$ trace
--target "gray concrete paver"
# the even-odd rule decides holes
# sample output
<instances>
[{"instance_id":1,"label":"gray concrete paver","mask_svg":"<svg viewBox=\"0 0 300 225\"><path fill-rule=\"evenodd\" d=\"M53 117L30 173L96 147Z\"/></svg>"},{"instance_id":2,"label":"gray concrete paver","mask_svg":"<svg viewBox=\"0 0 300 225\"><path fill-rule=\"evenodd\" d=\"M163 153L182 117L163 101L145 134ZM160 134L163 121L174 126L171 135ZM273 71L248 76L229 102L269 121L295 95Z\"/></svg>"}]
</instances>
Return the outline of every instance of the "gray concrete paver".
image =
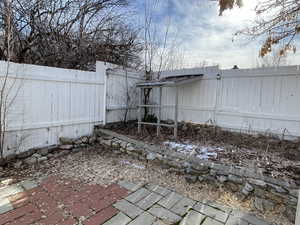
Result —
<instances>
[{"instance_id":1,"label":"gray concrete paver","mask_svg":"<svg viewBox=\"0 0 300 225\"><path fill-rule=\"evenodd\" d=\"M156 218L154 216L147 212L145 212L142 214L134 220L127 225L151 225L155 222Z\"/></svg>"},{"instance_id":2,"label":"gray concrete paver","mask_svg":"<svg viewBox=\"0 0 300 225\"><path fill-rule=\"evenodd\" d=\"M197 211L212 218L221 222L224 223L226 222L229 216L229 214L217 209L201 203L196 203L196 204L193 208Z\"/></svg>"},{"instance_id":3,"label":"gray concrete paver","mask_svg":"<svg viewBox=\"0 0 300 225\"><path fill-rule=\"evenodd\" d=\"M167 221L169 223L173 224L178 222L183 218L166 209L158 205L154 205L153 207L148 210L149 213L158 218L164 220L162 221Z\"/></svg>"},{"instance_id":4,"label":"gray concrete paver","mask_svg":"<svg viewBox=\"0 0 300 225\"><path fill-rule=\"evenodd\" d=\"M180 223L179 225L196 225L203 224L201 223L205 220L206 216L200 213L193 210L190 210L184 218Z\"/></svg>"},{"instance_id":5,"label":"gray concrete paver","mask_svg":"<svg viewBox=\"0 0 300 225\"><path fill-rule=\"evenodd\" d=\"M202 224L200 225L224 225L224 223L222 223L209 217L206 217L206 218Z\"/></svg>"},{"instance_id":6,"label":"gray concrete paver","mask_svg":"<svg viewBox=\"0 0 300 225\"><path fill-rule=\"evenodd\" d=\"M137 183L133 183L123 180L121 181L119 181L118 184L122 187L132 192L134 192L143 186L145 184L142 182Z\"/></svg>"},{"instance_id":7,"label":"gray concrete paver","mask_svg":"<svg viewBox=\"0 0 300 225\"><path fill-rule=\"evenodd\" d=\"M127 225L131 220L131 218L130 218L124 214L120 212L121 213L119 213L108 221L103 224L104 225Z\"/></svg>"},{"instance_id":8,"label":"gray concrete paver","mask_svg":"<svg viewBox=\"0 0 300 225\"><path fill-rule=\"evenodd\" d=\"M230 216L227 221L225 225L248 225L250 224L241 218L236 217L232 216Z\"/></svg>"},{"instance_id":9,"label":"gray concrete paver","mask_svg":"<svg viewBox=\"0 0 300 225\"><path fill-rule=\"evenodd\" d=\"M168 209L170 209L178 202L183 198L183 196L178 194L179 193L173 192L170 193L158 202L158 204Z\"/></svg>"},{"instance_id":10,"label":"gray concrete paver","mask_svg":"<svg viewBox=\"0 0 300 225\"><path fill-rule=\"evenodd\" d=\"M146 188L151 191L161 195L164 196L165 196L172 192L172 191L168 189L157 185L152 184L149 184L145 185Z\"/></svg>"},{"instance_id":11,"label":"gray concrete paver","mask_svg":"<svg viewBox=\"0 0 300 225\"><path fill-rule=\"evenodd\" d=\"M162 198L162 196L155 193L150 193L150 194L138 202L136 205L144 210L146 210L153 206L156 203Z\"/></svg>"},{"instance_id":12,"label":"gray concrete paver","mask_svg":"<svg viewBox=\"0 0 300 225\"><path fill-rule=\"evenodd\" d=\"M193 200L188 198L184 198L182 199L173 206L170 210L175 213L181 216L182 216L187 213L188 209L193 207L196 203L197 202Z\"/></svg>"},{"instance_id":13,"label":"gray concrete paver","mask_svg":"<svg viewBox=\"0 0 300 225\"><path fill-rule=\"evenodd\" d=\"M134 205L124 199L119 201L113 205L116 209L120 210L120 211L128 216L133 219L137 217L138 216L143 213L143 210Z\"/></svg>"},{"instance_id":14,"label":"gray concrete paver","mask_svg":"<svg viewBox=\"0 0 300 225\"><path fill-rule=\"evenodd\" d=\"M144 188L141 188L131 194L125 198L128 201L132 203L136 203L138 202L147 196L151 193L150 191Z\"/></svg>"}]
</instances>

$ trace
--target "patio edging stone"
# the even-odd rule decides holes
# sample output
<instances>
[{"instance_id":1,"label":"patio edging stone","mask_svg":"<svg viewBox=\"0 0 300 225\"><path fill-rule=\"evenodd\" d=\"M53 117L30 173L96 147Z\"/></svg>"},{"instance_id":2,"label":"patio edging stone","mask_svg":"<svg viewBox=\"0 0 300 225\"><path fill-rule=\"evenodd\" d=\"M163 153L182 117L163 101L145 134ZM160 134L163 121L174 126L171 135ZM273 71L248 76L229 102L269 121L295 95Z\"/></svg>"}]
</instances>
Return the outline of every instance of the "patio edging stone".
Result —
<instances>
[{"instance_id":1,"label":"patio edging stone","mask_svg":"<svg viewBox=\"0 0 300 225\"><path fill-rule=\"evenodd\" d=\"M212 182L222 184L232 192L235 192L237 197L241 200L253 198L253 206L260 211L272 211L281 206L285 207L286 214L293 223L295 220L294 216L296 212L298 198L299 188L294 181L288 178L284 179L274 178L266 175L262 169L255 169L223 164L188 156L162 146L148 144L138 140L133 139L121 134L105 129L97 127L95 130L95 135L99 143L111 150L131 155L139 159L153 161L157 161L165 167L171 168L174 171L183 174L187 182Z\"/></svg>"}]
</instances>

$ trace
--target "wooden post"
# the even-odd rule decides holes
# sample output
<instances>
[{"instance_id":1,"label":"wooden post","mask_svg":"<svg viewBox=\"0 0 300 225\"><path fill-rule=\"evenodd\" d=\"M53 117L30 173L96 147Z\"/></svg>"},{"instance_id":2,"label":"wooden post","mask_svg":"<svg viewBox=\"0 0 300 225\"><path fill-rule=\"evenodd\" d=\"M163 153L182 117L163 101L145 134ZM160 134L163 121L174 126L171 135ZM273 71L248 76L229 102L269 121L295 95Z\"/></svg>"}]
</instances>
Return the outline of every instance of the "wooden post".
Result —
<instances>
[{"instance_id":1,"label":"wooden post","mask_svg":"<svg viewBox=\"0 0 300 225\"><path fill-rule=\"evenodd\" d=\"M174 123L175 121L174 128L174 136L177 140L178 132L178 88L176 85L175 89L176 87L175 94L175 114Z\"/></svg>"},{"instance_id":2,"label":"wooden post","mask_svg":"<svg viewBox=\"0 0 300 225\"><path fill-rule=\"evenodd\" d=\"M296 218L295 225L299 225L300 223L300 189L299 191L298 202L296 214Z\"/></svg>"},{"instance_id":3,"label":"wooden post","mask_svg":"<svg viewBox=\"0 0 300 225\"><path fill-rule=\"evenodd\" d=\"M158 119L157 132L157 136L160 136L161 132L160 134L161 125L160 127L161 120L161 116L162 104L161 106L162 102L162 87L159 87L159 101L158 105L159 103L158 112Z\"/></svg>"},{"instance_id":4,"label":"wooden post","mask_svg":"<svg viewBox=\"0 0 300 225\"><path fill-rule=\"evenodd\" d=\"M140 88L139 98L138 113L138 131L139 135L141 133L141 129L142 115L142 105L141 107L142 103L143 89L144 88Z\"/></svg>"}]
</instances>

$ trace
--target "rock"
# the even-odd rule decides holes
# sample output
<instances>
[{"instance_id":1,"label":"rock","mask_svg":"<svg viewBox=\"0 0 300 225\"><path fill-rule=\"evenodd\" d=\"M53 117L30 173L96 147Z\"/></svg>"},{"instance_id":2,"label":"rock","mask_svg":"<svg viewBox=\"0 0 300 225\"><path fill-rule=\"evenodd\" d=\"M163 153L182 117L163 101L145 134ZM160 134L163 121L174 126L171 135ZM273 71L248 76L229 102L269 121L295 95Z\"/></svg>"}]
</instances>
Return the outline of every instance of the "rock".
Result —
<instances>
[{"instance_id":1,"label":"rock","mask_svg":"<svg viewBox=\"0 0 300 225\"><path fill-rule=\"evenodd\" d=\"M234 196L236 200L241 201L243 201L248 197L242 193L238 192L237 193L236 192Z\"/></svg>"},{"instance_id":2,"label":"rock","mask_svg":"<svg viewBox=\"0 0 300 225\"><path fill-rule=\"evenodd\" d=\"M110 147L112 143L112 140L103 140L102 139L101 144L103 144Z\"/></svg>"},{"instance_id":3,"label":"rock","mask_svg":"<svg viewBox=\"0 0 300 225\"><path fill-rule=\"evenodd\" d=\"M161 165L162 170L163 169L170 169L170 166L163 163Z\"/></svg>"},{"instance_id":4,"label":"rock","mask_svg":"<svg viewBox=\"0 0 300 225\"><path fill-rule=\"evenodd\" d=\"M128 145L128 143L127 142L123 142L123 140L120 144L120 146L124 149L126 149Z\"/></svg>"},{"instance_id":5,"label":"rock","mask_svg":"<svg viewBox=\"0 0 300 225\"><path fill-rule=\"evenodd\" d=\"M152 161L156 159L156 155L153 153L148 153L146 157L148 161L149 160Z\"/></svg>"},{"instance_id":6,"label":"rock","mask_svg":"<svg viewBox=\"0 0 300 225\"><path fill-rule=\"evenodd\" d=\"M115 148L119 148L120 146L120 144L118 142L114 141L111 142L111 147Z\"/></svg>"},{"instance_id":7,"label":"rock","mask_svg":"<svg viewBox=\"0 0 300 225\"><path fill-rule=\"evenodd\" d=\"M249 178L248 181L249 183L265 188L267 186L266 182L262 180L255 179Z\"/></svg>"},{"instance_id":8,"label":"rock","mask_svg":"<svg viewBox=\"0 0 300 225\"><path fill-rule=\"evenodd\" d=\"M73 147L72 152L77 153L83 150L82 148L74 148Z\"/></svg>"},{"instance_id":9,"label":"rock","mask_svg":"<svg viewBox=\"0 0 300 225\"><path fill-rule=\"evenodd\" d=\"M227 176L218 176L217 178L219 182L223 183L227 181L228 181L228 180Z\"/></svg>"},{"instance_id":10,"label":"rock","mask_svg":"<svg viewBox=\"0 0 300 225\"><path fill-rule=\"evenodd\" d=\"M24 159L30 157L32 154L36 153L37 149L29 149L29 150L24 152L18 153L17 158L20 159Z\"/></svg>"},{"instance_id":11,"label":"rock","mask_svg":"<svg viewBox=\"0 0 300 225\"><path fill-rule=\"evenodd\" d=\"M288 191L284 188L277 185L269 184L267 185L274 189L277 193L287 193Z\"/></svg>"},{"instance_id":12,"label":"rock","mask_svg":"<svg viewBox=\"0 0 300 225\"><path fill-rule=\"evenodd\" d=\"M186 175L185 178L186 182L190 184L196 183L197 181L197 176L190 175Z\"/></svg>"},{"instance_id":13,"label":"rock","mask_svg":"<svg viewBox=\"0 0 300 225\"><path fill-rule=\"evenodd\" d=\"M269 211L273 211L275 206L276 205L272 202L268 200L256 197L255 198L253 204L256 209L262 212Z\"/></svg>"},{"instance_id":14,"label":"rock","mask_svg":"<svg viewBox=\"0 0 300 225\"><path fill-rule=\"evenodd\" d=\"M230 174L228 177L228 180L234 183L243 184L243 179L242 178L235 175Z\"/></svg>"},{"instance_id":15,"label":"rock","mask_svg":"<svg viewBox=\"0 0 300 225\"><path fill-rule=\"evenodd\" d=\"M206 175L198 176L198 180L201 182L207 181L208 182L215 182L215 180L216 182L215 177L212 176L208 174Z\"/></svg>"},{"instance_id":16,"label":"rock","mask_svg":"<svg viewBox=\"0 0 300 225\"><path fill-rule=\"evenodd\" d=\"M49 151L48 148L43 148L39 150L39 155L40 153L43 157L44 156L48 155Z\"/></svg>"},{"instance_id":17,"label":"rock","mask_svg":"<svg viewBox=\"0 0 300 225\"><path fill-rule=\"evenodd\" d=\"M73 147L73 145L60 145L59 148L63 150L71 150Z\"/></svg>"},{"instance_id":18,"label":"rock","mask_svg":"<svg viewBox=\"0 0 300 225\"><path fill-rule=\"evenodd\" d=\"M54 156L54 154L50 153L46 156L49 158L55 157Z\"/></svg>"},{"instance_id":19,"label":"rock","mask_svg":"<svg viewBox=\"0 0 300 225\"><path fill-rule=\"evenodd\" d=\"M82 142L83 143L88 144L89 142L89 138L86 136L80 138Z\"/></svg>"},{"instance_id":20,"label":"rock","mask_svg":"<svg viewBox=\"0 0 300 225\"><path fill-rule=\"evenodd\" d=\"M39 163L45 161L47 161L48 158L45 156L38 158L37 160Z\"/></svg>"},{"instance_id":21,"label":"rock","mask_svg":"<svg viewBox=\"0 0 300 225\"><path fill-rule=\"evenodd\" d=\"M47 149L48 149L48 153L51 153L55 151L59 150L59 146L57 145L51 145L53 146L48 146Z\"/></svg>"},{"instance_id":22,"label":"rock","mask_svg":"<svg viewBox=\"0 0 300 225\"><path fill-rule=\"evenodd\" d=\"M203 176L198 176L198 180L201 182L205 181L205 177Z\"/></svg>"},{"instance_id":23,"label":"rock","mask_svg":"<svg viewBox=\"0 0 300 225\"><path fill-rule=\"evenodd\" d=\"M36 153L34 154L30 157L40 158L42 156L40 154Z\"/></svg>"},{"instance_id":24,"label":"rock","mask_svg":"<svg viewBox=\"0 0 300 225\"><path fill-rule=\"evenodd\" d=\"M200 172L208 172L209 171L209 167L206 165L199 163L194 163L190 166L195 170L196 170Z\"/></svg>"},{"instance_id":25,"label":"rock","mask_svg":"<svg viewBox=\"0 0 300 225\"><path fill-rule=\"evenodd\" d=\"M29 157L31 158L27 158L23 161L27 164L30 165L32 165L37 163L37 158L35 157Z\"/></svg>"},{"instance_id":26,"label":"rock","mask_svg":"<svg viewBox=\"0 0 300 225\"><path fill-rule=\"evenodd\" d=\"M17 169L21 168L23 162L22 161L18 161L14 163L13 166L16 170Z\"/></svg>"},{"instance_id":27,"label":"rock","mask_svg":"<svg viewBox=\"0 0 300 225\"><path fill-rule=\"evenodd\" d=\"M191 168L192 167L191 163L187 162L184 162L183 165L184 168Z\"/></svg>"},{"instance_id":28,"label":"rock","mask_svg":"<svg viewBox=\"0 0 300 225\"><path fill-rule=\"evenodd\" d=\"M17 155L15 154L10 154L6 156L5 159L7 161L11 161L17 158Z\"/></svg>"},{"instance_id":29,"label":"rock","mask_svg":"<svg viewBox=\"0 0 300 225\"><path fill-rule=\"evenodd\" d=\"M217 175L217 171L216 171L212 169L210 171L210 175L214 177L218 176Z\"/></svg>"},{"instance_id":30,"label":"rock","mask_svg":"<svg viewBox=\"0 0 300 225\"><path fill-rule=\"evenodd\" d=\"M299 190L289 190L289 194L294 197L297 198L298 198L299 194Z\"/></svg>"},{"instance_id":31,"label":"rock","mask_svg":"<svg viewBox=\"0 0 300 225\"><path fill-rule=\"evenodd\" d=\"M75 146L76 145L81 145L83 143L81 139L80 138L74 141Z\"/></svg>"},{"instance_id":32,"label":"rock","mask_svg":"<svg viewBox=\"0 0 300 225\"><path fill-rule=\"evenodd\" d=\"M95 140L99 143L100 143L104 140L103 139L102 137L97 137L97 140Z\"/></svg>"},{"instance_id":33,"label":"rock","mask_svg":"<svg viewBox=\"0 0 300 225\"><path fill-rule=\"evenodd\" d=\"M62 151L61 151L57 153L56 153L54 157L57 158L61 157L62 156L66 155L70 152L68 150L64 150Z\"/></svg>"},{"instance_id":34,"label":"rock","mask_svg":"<svg viewBox=\"0 0 300 225\"><path fill-rule=\"evenodd\" d=\"M286 209L284 213L290 222L294 224L296 219L296 208L290 207L286 207Z\"/></svg>"},{"instance_id":35,"label":"rock","mask_svg":"<svg viewBox=\"0 0 300 225\"><path fill-rule=\"evenodd\" d=\"M73 139L65 137L61 137L60 136L59 141L62 145L72 145L73 143Z\"/></svg>"},{"instance_id":36,"label":"rock","mask_svg":"<svg viewBox=\"0 0 300 225\"><path fill-rule=\"evenodd\" d=\"M96 143L97 139L95 136L93 136L89 138L89 144L93 144Z\"/></svg>"},{"instance_id":37,"label":"rock","mask_svg":"<svg viewBox=\"0 0 300 225\"><path fill-rule=\"evenodd\" d=\"M247 182L242 190L242 193L247 196L248 195L252 192L254 191L254 187L248 183Z\"/></svg>"},{"instance_id":38,"label":"rock","mask_svg":"<svg viewBox=\"0 0 300 225\"><path fill-rule=\"evenodd\" d=\"M125 149L129 152L137 151L135 150L137 149L132 146L129 146Z\"/></svg>"},{"instance_id":39,"label":"rock","mask_svg":"<svg viewBox=\"0 0 300 225\"><path fill-rule=\"evenodd\" d=\"M289 196L289 199L288 204L291 205L295 205L293 206L297 207L298 201L298 199L291 196Z\"/></svg>"}]
</instances>

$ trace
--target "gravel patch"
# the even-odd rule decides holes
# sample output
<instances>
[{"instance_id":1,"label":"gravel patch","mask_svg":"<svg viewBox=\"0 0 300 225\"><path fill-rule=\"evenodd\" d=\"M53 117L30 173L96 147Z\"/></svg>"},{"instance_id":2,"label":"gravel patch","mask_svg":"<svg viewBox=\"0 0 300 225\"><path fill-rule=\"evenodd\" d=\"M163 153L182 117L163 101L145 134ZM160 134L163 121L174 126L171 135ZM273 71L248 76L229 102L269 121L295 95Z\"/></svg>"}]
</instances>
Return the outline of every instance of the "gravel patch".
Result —
<instances>
[{"instance_id":1,"label":"gravel patch","mask_svg":"<svg viewBox=\"0 0 300 225\"><path fill-rule=\"evenodd\" d=\"M137 160L127 155L118 155L109 151L103 151L102 147L87 149L81 152L70 154L57 159L53 159L30 168L26 168L6 170L7 178L13 178L17 181L26 177L35 178L39 178L43 176L56 175L81 181L85 183L97 183L105 186L123 179L129 181L138 183L139 182L151 183L156 184L176 190L179 193L191 198L199 201L204 200L211 200L244 211L253 212L268 221L286 225L291 225L283 215L282 212L283 209L278 209L275 213L268 213L262 214L253 210L251 200L241 202L231 193L226 190L226 186L219 184L204 184L198 182L195 184L188 184L185 180L183 174L178 174L169 169L164 169L159 165L153 162L150 162Z\"/></svg>"}]
</instances>

